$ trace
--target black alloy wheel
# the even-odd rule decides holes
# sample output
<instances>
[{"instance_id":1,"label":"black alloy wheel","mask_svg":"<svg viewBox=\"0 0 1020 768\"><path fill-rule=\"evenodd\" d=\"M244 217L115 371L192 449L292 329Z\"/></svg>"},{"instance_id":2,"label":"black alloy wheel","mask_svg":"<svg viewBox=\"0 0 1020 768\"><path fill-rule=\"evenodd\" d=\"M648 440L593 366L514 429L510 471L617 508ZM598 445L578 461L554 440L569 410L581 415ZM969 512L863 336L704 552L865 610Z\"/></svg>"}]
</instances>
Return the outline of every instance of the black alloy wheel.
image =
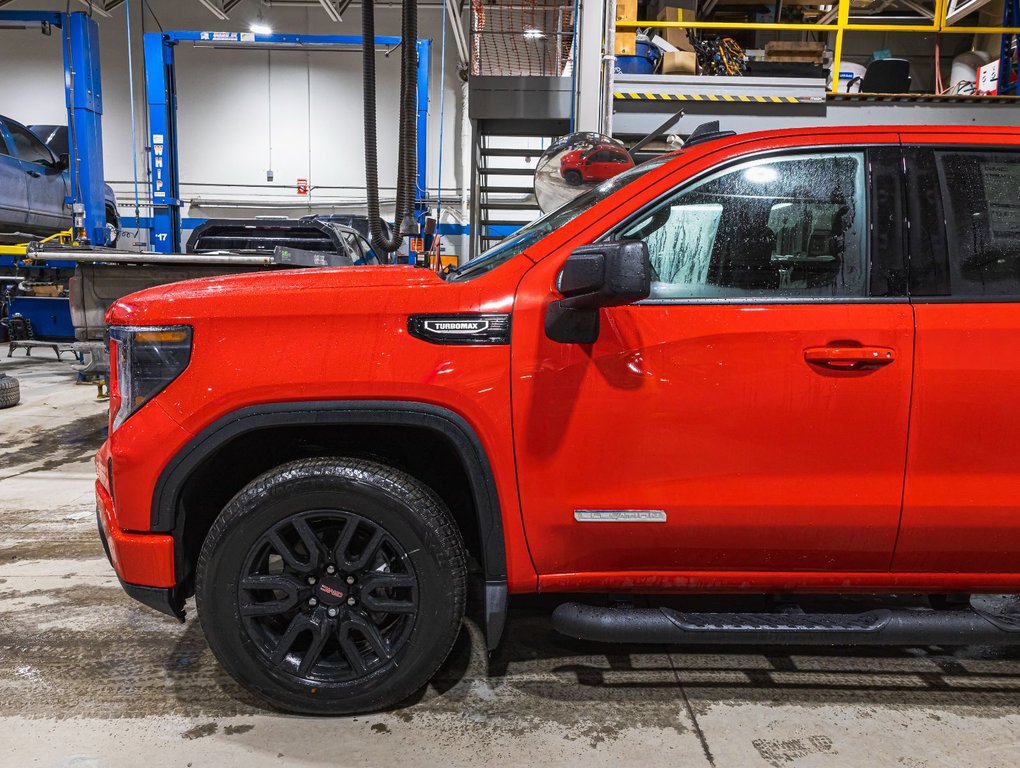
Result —
<instances>
[{"instance_id":1,"label":"black alloy wheel","mask_svg":"<svg viewBox=\"0 0 1020 768\"><path fill-rule=\"evenodd\" d=\"M346 714L376 710L400 703L424 686L444 661L459 633L466 600L466 554L458 527L441 499L421 481L395 468L360 459L333 457L297 460L268 471L245 486L220 513L203 541L196 568L195 591L200 622L214 655L233 678L269 705L286 711L317 714Z\"/></svg>"},{"instance_id":2,"label":"black alloy wheel","mask_svg":"<svg viewBox=\"0 0 1020 768\"><path fill-rule=\"evenodd\" d=\"M272 527L251 548L240 579L238 601L245 630L270 665L299 678L334 683L354 680L389 663L408 639L418 611L418 586L415 571L402 547L381 526L353 512L338 510L314 510L289 517Z\"/></svg>"}]
</instances>

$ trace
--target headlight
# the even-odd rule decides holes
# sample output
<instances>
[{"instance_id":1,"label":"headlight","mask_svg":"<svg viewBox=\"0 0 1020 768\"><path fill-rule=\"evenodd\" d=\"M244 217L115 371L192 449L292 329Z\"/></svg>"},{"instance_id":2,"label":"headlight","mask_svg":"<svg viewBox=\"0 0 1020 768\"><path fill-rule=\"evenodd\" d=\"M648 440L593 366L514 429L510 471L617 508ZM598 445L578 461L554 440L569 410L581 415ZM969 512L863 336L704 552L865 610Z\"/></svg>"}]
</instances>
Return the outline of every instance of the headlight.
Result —
<instances>
[{"instance_id":1,"label":"headlight","mask_svg":"<svg viewBox=\"0 0 1020 768\"><path fill-rule=\"evenodd\" d=\"M183 372L190 361L192 332L189 326L145 327L114 326L110 328L111 380L109 384L111 398L111 431L117 428L130 416Z\"/></svg>"}]
</instances>

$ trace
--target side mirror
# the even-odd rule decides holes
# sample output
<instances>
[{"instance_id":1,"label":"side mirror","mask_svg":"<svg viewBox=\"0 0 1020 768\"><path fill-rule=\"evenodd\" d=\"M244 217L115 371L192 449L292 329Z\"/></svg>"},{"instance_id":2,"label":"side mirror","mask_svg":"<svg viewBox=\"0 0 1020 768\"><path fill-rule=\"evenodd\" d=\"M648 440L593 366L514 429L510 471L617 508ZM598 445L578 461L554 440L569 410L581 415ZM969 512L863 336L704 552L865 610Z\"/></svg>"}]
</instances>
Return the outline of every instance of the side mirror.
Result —
<instances>
[{"instance_id":1,"label":"side mirror","mask_svg":"<svg viewBox=\"0 0 1020 768\"><path fill-rule=\"evenodd\" d=\"M599 308L629 304L648 297L651 289L651 266L647 246L643 241L608 241L603 243L582 246L574 250L565 262L556 286L565 298L551 303L547 310L545 325L546 334L551 340L563 343L592 344L598 339L600 325Z\"/></svg>"},{"instance_id":2,"label":"side mirror","mask_svg":"<svg viewBox=\"0 0 1020 768\"><path fill-rule=\"evenodd\" d=\"M68 169L70 165L70 159L69 154L63 153L58 156L56 161L54 165L55 170L60 171Z\"/></svg>"}]
</instances>

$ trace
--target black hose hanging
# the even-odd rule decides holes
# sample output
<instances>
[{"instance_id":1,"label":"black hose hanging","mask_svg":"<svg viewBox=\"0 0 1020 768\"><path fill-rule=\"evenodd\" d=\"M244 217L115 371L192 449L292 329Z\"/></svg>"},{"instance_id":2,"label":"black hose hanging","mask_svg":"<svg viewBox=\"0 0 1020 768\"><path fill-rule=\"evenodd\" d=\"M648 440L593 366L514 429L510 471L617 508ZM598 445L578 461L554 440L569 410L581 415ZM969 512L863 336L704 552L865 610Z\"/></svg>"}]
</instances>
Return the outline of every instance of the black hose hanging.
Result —
<instances>
[{"instance_id":1,"label":"black hose hanging","mask_svg":"<svg viewBox=\"0 0 1020 768\"><path fill-rule=\"evenodd\" d=\"M398 231L388 238L384 233L380 212L376 120L376 90L374 0L363 0L362 10L364 113L367 214L372 247L388 253L395 252L402 244L403 236L418 233L412 210L415 195L417 146L417 0L404 0L402 10L401 37L401 69L398 162L395 217Z\"/></svg>"}]
</instances>

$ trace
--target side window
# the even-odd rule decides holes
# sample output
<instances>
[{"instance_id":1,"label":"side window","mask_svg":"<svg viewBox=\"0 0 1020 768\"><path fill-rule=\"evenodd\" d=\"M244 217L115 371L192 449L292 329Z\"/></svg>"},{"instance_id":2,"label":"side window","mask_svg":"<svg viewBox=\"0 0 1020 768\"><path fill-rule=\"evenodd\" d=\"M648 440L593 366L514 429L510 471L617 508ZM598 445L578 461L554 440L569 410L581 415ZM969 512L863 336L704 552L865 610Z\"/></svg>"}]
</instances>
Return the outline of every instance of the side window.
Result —
<instances>
[{"instance_id":1,"label":"side window","mask_svg":"<svg viewBox=\"0 0 1020 768\"><path fill-rule=\"evenodd\" d=\"M808 297L857 297L866 296L867 272L865 166L863 153L825 153L754 160L723 170L691 185L614 234L617 238L645 240L654 269L651 298Z\"/></svg>"},{"instance_id":2,"label":"side window","mask_svg":"<svg viewBox=\"0 0 1020 768\"><path fill-rule=\"evenodd\" d=\"M53 160L50 152L41 141L27 130L16 124L8 122L7 126L14 143L15 153L20 160L35 163L49 163Z\"/></svg>"},{"instance_id":3,"label":"side window","mask_svg":"<svg viewBox=\"0 0 1020 768\"><path fill-rule=\"evenodd\" d=\"M945 211L950 290L953 296L1007 296L1020 297L1020 153L986 152L936 152L936 160Z\"/></svg>"}]
</instances>

